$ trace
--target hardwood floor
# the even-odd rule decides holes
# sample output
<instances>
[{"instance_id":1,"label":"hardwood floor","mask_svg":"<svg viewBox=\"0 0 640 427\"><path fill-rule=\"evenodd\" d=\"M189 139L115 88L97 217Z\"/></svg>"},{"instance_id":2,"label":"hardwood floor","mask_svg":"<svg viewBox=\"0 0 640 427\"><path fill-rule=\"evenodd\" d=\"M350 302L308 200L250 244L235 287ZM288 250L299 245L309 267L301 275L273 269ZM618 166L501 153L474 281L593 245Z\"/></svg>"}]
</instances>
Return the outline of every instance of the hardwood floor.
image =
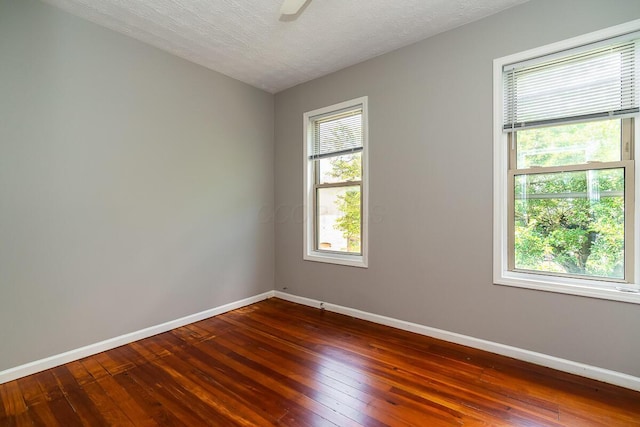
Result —
<instances>
[{"instance_id":1,"label":"hardwood floor","mask_svg":"<svg viewBox=\"0 0 640 427\"><path fill-rule=\"evenodd\" d=\"M640 393L472 349L336 314L310 308L271 298L256 304L8 383L0 385L0 426L103 426L178 426L252 426L273 425L300 426L444 426L468 425L563 426L640 426Z\"/></svg>"}]
</instances>

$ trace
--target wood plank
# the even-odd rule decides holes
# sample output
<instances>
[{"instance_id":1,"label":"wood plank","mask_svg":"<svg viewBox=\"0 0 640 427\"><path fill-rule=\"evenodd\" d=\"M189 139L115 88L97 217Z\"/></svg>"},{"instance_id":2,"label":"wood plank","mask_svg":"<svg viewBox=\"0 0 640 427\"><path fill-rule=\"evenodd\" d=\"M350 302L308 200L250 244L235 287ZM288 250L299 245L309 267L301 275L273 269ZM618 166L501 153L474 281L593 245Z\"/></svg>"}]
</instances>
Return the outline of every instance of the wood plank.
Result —
<instances>
[{"instance_id":1,"label":"wood plank","mask_svg":"<svg viewBox=\"0 0 640 427\"><path fill-rule=\"evenodd\" d=\"M50 411L54 416L58 424L62 426L82 426L82 421L64 395L58 384L56 378L50 369L33 375L34 378L38 383L47 399L46 403ZM36 408L38 405L34 405Z\"/></svg>"},{"instance_id":2,"label":"wood plank","mask_svg":"<svg viewBox=\"0 0 640 427\"><path fill-rule=\"evenodd\" d=\"M337 314L311 308L276 299L270 299L24 378L0 385L0 426L179 426L188 425L245 426L273 425L292 426L502 426L640 426L640 393L501 356Z\"/></svg>"},{"instance_id":3,"label":"wood plank","mask_svg":"<svg viewBox=\"0 0 640 427\"><path fill-rule=\"evenodd\" d=\"M204 425L227 426L233 426L234 424L221 414L218 413L186 388L184 384L175 380L163 371L152 366L144 365L125 373L131 378L143 387L163 406L179 419L179 421L185 425L192 425L197 426ZM190 402L186 406L184 402Z\"/></svg>"},{"instance_id":4,"label":"wood plank","mask_svg":"<svg viewBox=\"0 0 640 427\"><path fill-rule=\"evenodd\" d=\"M264 416L260 413L252 410L245 405L239 404L236 398L230 395L226 389L219 387L215 384L207 381L202 372L195 372L194 368L177 357L170 357L153 364L182 385L184 389L192 394L205 404L211 408L217 417L231 425L251 426L268 424L276 420L271 417Z\"/></svg>"},{"instance_id":5,"label":"wood plank","mask_svg":"<svg viewBox=\"0 0 640 427\"><path fill-rule=\"evenodd\" d=\"M529 417L540 422L546 422L552 425L557 418L557 410L550 410L519 401L504 402L506 396L480 390L473 391L473 384L478 382L476 376L468 372L460 378L449 366L426 365L419 359L409 360L405 357L394 357L388 365L386 355L377 353L369 357L366 342L359 346L349 342L341 342L339 346L332 343L328 345L316 336L324 336L324 328L321 334L305 332L308 328L303 324L297 335L286 335L288 323L280 319L269 321L270 317L261 317L257 310L251 313L243 315L243 322L266 333L275 333L281 336L288 336L304 343L309 349L323 354L354 368L365 369L368 376L378 377L400 389L412 386L412 392L432 395L432 400L442 405L453 407L460 405L466 405L499 419L507 419L514 422L522 422L523 418ZM424 386L413 379L420 371L428 373ZM450 393L441 391L454 388ZM234 322L230 315L227 321ZM256 319L246 319L253 316Z\"/></svg>"},{"instance_id":6,"label":"wood plank","mask_svg":"<svg viewBox=\"0 0 640 427\"><path fill-rule=\"evenodd\" d=\"M165 406L155 395L153 391L138 383L129 373L125 373L117 375L113 378L123 390L127 390L127 393L134 399L136 406L140 407L157 425L170 427L175 426L181 426L185 424L178 418L180 414L174 414L170 407Z\"/></svg>"},{"instance_id":7,"label":"wood plank","mask_svg":"<svg viewBox=\"0 0 640 427\"><path fill-rule=\"evenodd\" d=\"M86 392L78 383L71 373L67 365L63 365L52 369L52 372L56 379L66 399L74 410L84 425L97 426L107 426L108 424L104 417L105 414L96 406Z\"/></svg>"},{"instance_id":8,"label":"wood plank","mask_svg":"<svg viewBox=\"0 0 640 427\"><path fill-rule=\"evenodd\" d=\"M47 394L43 389L38 381L34 375L31 375L20 379L18 382L19 387L26 406L30 407L41 403L45 403L50 400ZM2 387L0 384L0 388Z\"/></svg>"},{"instance_id":9,"label":"wood plank","mask_svg":"<svg viewBox=\"0 0 640 427\"><path fill-rule=\"evenodd\" d=\"M2 399L5 416L14 417L27 411L27 406L25 402L17 380L13 380L4 384L0 390L0 396Z\"/></svg>"},{"instance_id":10,"label":"wood plank","mask_svg":"<svg viewBox=\"0 0 640 427\"><path fill-rule=\"evenodd\" d=\"M296 426L313 425L322 425L326 423L321 417L306 413L302 407L293 400L288 399L277 392L252 378L235 371L224 363L224 358L220 358L220 354L214 351L212 355L202 351L198 348L194 347L187 350L182 356L187 363L196 369L195 374L200 375L205 380L223 387L228 393L236 398L240 404L245 405L257 412L274 415L279 424Z\"/></svg>"},{"instance_id":11,"label":"wood plank","mask_svg":"<svg viewBox=\"0 0 640 427\"><path fill-rule=\"evenodd\" d=\"M110 397L84 366L81 362L77 361L66 365L75 380L82 390L89 398L103 417L107 425L132 426L136 425L126 414L120 407L119 404Z\"/></svg>"},{"instance_id":12,"label":"wood plank","mask_svg":"<svg viewBox=\"0 0 640 427\"><path fill-rule=\"evenodd\" d=\"M59 423L50 406L49 402L43 402L29 407L29 413L34 425L38 426L57 427L65 427Z\"/></svg>"},{"instance_id":13,"label":"wood plank","mask_svg":"<svg viewBox=\"0 0 640 427\"><path fill-rule=\"evenodd\" d=\"M39 383L34 375L31 375L23 378L18 382L26 405L27 405L32 419L33 419L34 425L49 426L55 427L60 425L57 420L50 407L48 396Z\"/></svg>"},{"instance_id":14,"label":"wood plank","mask_svg":"<svg viewBox=\"0 0 640 427\"><path fill-rule=\"evenodd\" d=\"M130 394L130 390L123 387L95 360L91 358L87 358L80 361L82 365L92 376L102 391L93 389L95 394L102 394L110 399L117 404L119 409L132 421L134 425L144 427L151 427L159 425L144 409L139 406L135 400Z\"/></svg>"},{"instance_id":15,"label":"wood plank","mask_svg":"<svg viewBox=\"0 0 640 427\"><path fill-rule=\"evenodd\" d=\"M241 334L229 334L228 339L222 338L216 341L223 346L256 361L267 368L286 376L291 377L305 386L308 392L312 390L322 390L322 394L317 392L311 393L313 400L322 402L322 398L327 399L335 398L341 405L349 408L349 412L356 412L365 414L371 419L362 419L365 425L377 425L378 420L383 425L413 425L425 416L424 407L421 412L414 411L410 408L399 409L399 403L388 400L388 391L381 393L376 393L376 389L368 387L354 387L350 384L342 381L344 377L338 379L324 373L322 368L306 361L283 355L283 347L270 347L263 344L258 347L251 345L251 341ZM448 425L462 423L462 415L448 412L434 410L430 412L431 425ZM396 416L397 412L403 412L403 417ZM293 377L290 372L297 372Z\"/></svg>"},{"instance_id":16,"label":"wood plank","mask_svg":"<svg viewBox=\"0 0 640 427\"><path fill-rule=\"evenodd\" d=\"M291 379L284 378L263 368L254 362L217 345L214 340L207 340L204 346L209 349L208 354L213 356L219 361L229 368L230 372L239 373L244 376L253 378L267 387L273 392L288 399L292 400L299 404L309 411L330 422L342 426L356 426L363 425L351 419L343 414L336 411L332 408L319 404L300 391L295 382Z\"/></svg>"}]
</instances>

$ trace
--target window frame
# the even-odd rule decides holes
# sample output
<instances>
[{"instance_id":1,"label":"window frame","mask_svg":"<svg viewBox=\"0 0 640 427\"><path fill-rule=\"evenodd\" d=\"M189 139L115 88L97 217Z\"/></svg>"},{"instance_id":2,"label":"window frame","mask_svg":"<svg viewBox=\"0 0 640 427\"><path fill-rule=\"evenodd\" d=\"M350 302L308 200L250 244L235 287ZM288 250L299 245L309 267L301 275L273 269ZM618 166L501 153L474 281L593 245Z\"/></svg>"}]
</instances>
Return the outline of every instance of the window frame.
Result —
<instances>
[{"instance_id":1,"label":"window frame","mask_svg":"<svg viewBox=\"0 0 640 427\"><path fill-rule=\"evenodd\" d=\"M368 268L368 178L369 174L368 165L368 97L364 96L304 113L303 118L304 139L303 158L304 181L303 186L304 193L303 198L303 260L364 268ZM314 124L317 120L339 114L344 111L360 107L362 111L362 144L361 157L362 175L360 181L345 181L334 183L319 183L319 160L309 159L309 154L314 142ZM318 190L324 188L352 187L360 186L361 239L360 254L318 249L318 208L317 204Z\"/></svg>"},{"instance_id":2,"label":"window frame","mask_svg":"<svg viewBox=\"0 0 640 427\"><path fill-rule=\"evenodd\" d=\"M493 95L494 119L493 128L494 175L493 224L493 284L635 303L640 304L640 281L638 277L640 270L640 263L638 257L640 210L636 205L638 199L634 192L640 188L639 176L635 173L633 151L630 158L624 154L624 144L622 159L618 162L606 162L582 166L547 167L531 169L531 174L567 170L585 170L623 167L625 171L625 187L632 187L629 192L625 189L625 211L627 216L625 222L625 281L620 281L590 277L565 275L555 275L547 273L518 270L513 268L513 214L512 209L515 203L513 191L514 176L524 170L512 168L513 152L510 137L503 130L503 66L557 53L578 47L634 32L640 31L640 19L627 23L548 45L500 58L495 59L493 63ZM639 143L640 115L636 113L631 129L633 140ZM630 214L626 207L632 208Z\"/></svg>"}]
</instances>

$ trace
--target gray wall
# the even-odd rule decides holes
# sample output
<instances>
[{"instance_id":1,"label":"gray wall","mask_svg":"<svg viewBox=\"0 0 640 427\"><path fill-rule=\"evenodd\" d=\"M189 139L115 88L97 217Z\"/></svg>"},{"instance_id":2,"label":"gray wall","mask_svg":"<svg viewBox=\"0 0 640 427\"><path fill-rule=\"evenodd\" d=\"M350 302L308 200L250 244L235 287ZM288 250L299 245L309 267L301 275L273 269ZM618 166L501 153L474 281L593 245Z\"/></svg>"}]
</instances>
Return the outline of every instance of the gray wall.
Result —
<instances>
[{"instance_id":1,"label":"gray wall","mask_svg":"<svg viewBox=\"0 0 640 427\"><path fill-rule=\"evenodd\" d=\"M269 94L32 0L0 0L0 371L18 365L177 318L274 289L273 225L260 218L261 207L273 204L273 95Z\"/></svg>"},{"instance_id":2,"label":"gray wall","mask_svg":"<svg viewBox=\"0 0 640 427\"><path fill-rule=\"evenodd\" d=\"M300 295L589 364L640 376L639 305L492 285L492 59L635 19L640 18L640 0L533 0L528 3L280 93L276 95L276 255L276 287ZM370 268L362 269L303 261L300 206L302 202L302 116L303 112L364 95L369 95L370 165Z\"/></svg>"},{"instance_id":3,"label":"gray wall","mask_svg":"<svg viewBox=\"0 0 640 427\"><path fill-rule=\"evenodd\" d=\"M273 223L269 219L274 193L273 96L32 0L0 0L0 370L184 316L274 288ZM640 376L639 305L496 286L491 281L492 173L492 59L640 17L640 3L635 0L533 0L523 5L276 95L275 192L275 288L310 297ZM360 269L302 261L302 112L363 95L369 95L371 183L370 269Z\"/></svg>"}]
</instances>

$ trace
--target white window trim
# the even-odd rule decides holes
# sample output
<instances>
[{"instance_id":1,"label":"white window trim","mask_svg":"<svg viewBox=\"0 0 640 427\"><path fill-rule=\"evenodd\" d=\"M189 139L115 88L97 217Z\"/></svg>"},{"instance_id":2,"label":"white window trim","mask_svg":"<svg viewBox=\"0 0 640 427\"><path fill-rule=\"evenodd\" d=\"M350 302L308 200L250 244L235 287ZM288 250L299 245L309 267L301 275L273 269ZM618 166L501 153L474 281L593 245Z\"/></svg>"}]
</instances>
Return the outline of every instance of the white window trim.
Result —
<instances>
[{"instance_id":1,"label":"white window trim","mask_svg":"<svg viewBox=\"0 0 640 427\"><path fill-rule=\"evenodd\" d=\"M303 196L304 205L303 222L303 256L304 260L364 268L368 268L368 221L369 215L368 204L369 173L368 164L368 109L367 105L368 97L365 96L304 113L303 118L304 135L303 164L304 175ZM313 186L314 182L313 169L308 158L309 142L312 138L313 126L310 126L312 118L318 116L358 106L362 107L363 138L362 163L362 185L361 189L362 205L362 230L361 255L320 252L314 249L314 235Z\"/></svg>"},{"instance_id":2,"label":"white window trim","mask_svg":"<svg viewBox=\"0 0 640 427\"><path fill-rule=\"evenodd\" d=\"M640 30L640 19L602 30L497 59L493 63L493 114L494 118L493 129L494 152L493 249L493 284L502 285L619 301L640 304L640 293L636 293L640 288L640 207L640 198L636 195L633 242L635 246L634 267L635 277L629 279L629 283L621 284L605 281L509 271L508 266L508 165L509 158L507 138L502 128L503 108L503 66L562 51ZM636 145L640 140L640 117L636 116L635 135ZM635 173L635 190L640 189L640 173ZM636 147L636 157L640 153Z\"/></svg>"}]
</instances>

